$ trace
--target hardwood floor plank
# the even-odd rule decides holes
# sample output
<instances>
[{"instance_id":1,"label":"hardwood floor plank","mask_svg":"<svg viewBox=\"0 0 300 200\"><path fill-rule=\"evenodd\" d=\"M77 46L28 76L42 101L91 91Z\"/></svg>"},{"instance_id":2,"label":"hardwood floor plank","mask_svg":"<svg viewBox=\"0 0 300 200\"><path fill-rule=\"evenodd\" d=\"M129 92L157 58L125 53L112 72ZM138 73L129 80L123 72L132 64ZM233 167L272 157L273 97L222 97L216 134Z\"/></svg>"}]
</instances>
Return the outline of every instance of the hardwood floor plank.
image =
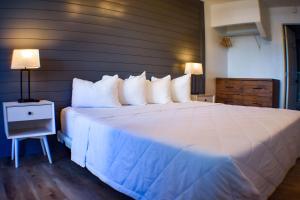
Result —
<instances>
[{"instance_id":1,"label":"hardwood floor plank","mask_svg":"<svg viewBox=\"0 0 300 200\"><path fill-rule=\"evenodd\" d=\"M300 198L300 159L298 159L295 166L291 168L287 175L281 184L272 195L269 199L270 200L299 200Z\"/></svg>"},{"instance_id":2,"label":"hardwood floor plank","mask_svg":"<svg viewBox=\"0 0 300 200\"><path fill-rule=\"evenodd\" d=\"M0 173L0 199L7 200L8 198L6 194L6 191L4 185L4 177L1 175L4 173Z\"/></svg>"},{"instance_id":3,"label":"hardwood floor plank","mask_svg":"<svg viewBox=\"0 0 300 200\"><path fill-rule=\"evenodd\" d=\"M38 199L53 200L66 199L66 197L63 192L61 192L59 187L57 186L53 180L53 177L49 176L43 168L44 162L42 165L36 166L31 167L31 168L26 170L25 175L27 180L31 182L33 190L34 190L37 195L38 193Z\"/></svg>"}]
</instances>

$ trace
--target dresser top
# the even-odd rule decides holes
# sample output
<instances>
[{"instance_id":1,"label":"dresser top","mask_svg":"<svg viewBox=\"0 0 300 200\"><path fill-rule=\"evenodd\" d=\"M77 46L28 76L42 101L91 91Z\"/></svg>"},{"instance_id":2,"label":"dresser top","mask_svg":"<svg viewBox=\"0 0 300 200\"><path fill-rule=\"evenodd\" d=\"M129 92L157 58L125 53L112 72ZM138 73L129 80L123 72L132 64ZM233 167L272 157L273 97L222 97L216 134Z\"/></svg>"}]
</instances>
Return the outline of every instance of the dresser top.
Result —
<instances>
[{"instance_id":1,"label":"dresser top","mask_svg":"<svg viewBox=\"0 0 300 200\"><path fill-rule=\"evenodd\" d=\"M41 100L38 102L32 102L20 103L16 101L14 102L3 102L3 106L7 107L24 106L33 106L44 105L48 105L53 104L53 102L46 100Z\"/></svg>"},{"instance_id":2,"label":"dresser top","mask_svg":"<svg viewBox=\"0 0 300 200\"><path fill-rule=\"evenodd\" d=\"M280 80L269 78L226 78L218 77L215 79L219 80L217 79L222 80L220 79L229 80L234 80L249 81L278 81Z\"/></svg>"}]
</instances>

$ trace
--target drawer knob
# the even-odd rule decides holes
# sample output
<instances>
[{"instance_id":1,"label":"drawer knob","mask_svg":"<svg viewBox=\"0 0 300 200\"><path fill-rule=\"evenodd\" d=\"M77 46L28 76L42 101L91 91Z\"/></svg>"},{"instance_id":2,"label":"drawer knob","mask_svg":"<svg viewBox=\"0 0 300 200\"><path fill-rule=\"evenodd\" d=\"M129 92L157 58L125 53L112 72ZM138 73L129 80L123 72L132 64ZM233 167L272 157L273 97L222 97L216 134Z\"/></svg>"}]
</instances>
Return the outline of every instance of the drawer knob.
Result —
<instances>
[{"instance_id":1,"label":"drawer knob","mask_svg":"<svg viewBox=\"0 0 300 200\"><path fill-rule=\"evenodd\" d=\"M32 115L33 114L30 110L28 113L28 115Z\"/></svg>"}]
</instances>

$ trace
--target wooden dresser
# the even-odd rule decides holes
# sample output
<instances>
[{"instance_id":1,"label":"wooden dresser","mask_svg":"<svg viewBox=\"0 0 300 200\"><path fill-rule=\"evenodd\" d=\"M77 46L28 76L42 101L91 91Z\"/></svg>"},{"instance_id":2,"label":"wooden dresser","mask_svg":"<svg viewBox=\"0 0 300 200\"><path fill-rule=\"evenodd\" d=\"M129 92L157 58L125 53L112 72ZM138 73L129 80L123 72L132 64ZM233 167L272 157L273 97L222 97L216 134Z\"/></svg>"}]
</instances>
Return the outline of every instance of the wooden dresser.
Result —
<instances>
[{"instance_id":1,"label":"wooden dresser","mask_svg":"<svg viewBox=\"0 0 300 200\"><path fill-rule=\"evenodd\" d=\"M268 107L279 108L279 80L271 79L257 79L235 78L216 78L216 103L222 103L236 105L253 106L264 107Z\"/></svg>"}]
</instances>

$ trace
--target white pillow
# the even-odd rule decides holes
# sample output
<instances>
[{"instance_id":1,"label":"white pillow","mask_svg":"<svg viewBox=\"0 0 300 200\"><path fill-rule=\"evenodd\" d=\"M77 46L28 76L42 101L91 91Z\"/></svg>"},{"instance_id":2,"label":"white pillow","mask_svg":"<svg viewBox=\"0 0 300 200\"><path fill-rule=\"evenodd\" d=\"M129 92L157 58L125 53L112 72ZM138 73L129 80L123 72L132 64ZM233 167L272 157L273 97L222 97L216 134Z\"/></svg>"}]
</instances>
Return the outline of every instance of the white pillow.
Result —
<instances>
[{"instance_id":1,"label":"white pillow","mask_svg":"<svg viewBox=\"0 0 300 200\"><path fill-rule=\"evenodd\" d=\"M187 102L191 101L191 75L189 74L182 76L172 80L171 83L171 90L172 100L175 102Z\"/></svg>"},{"instance_id":2,"label":"white pillow","mask_svg":"<svg viewBox=\"0 0 300 200\"><path fill-rule=\"evenodd\" d=\"M137 76L131 76L127 79L123 80L119 78L118 85L118 94L120 103L124 105L145 105L147 104L146 95L146 74L144 71L141 75ZM105 79L109 77L111 77L107 75L106 75L101 79Z\"/></svg>"},{"instance_id":3,"label":"white pillow","mask_svg":"<svg viewBox=\"0 0 300 200\"><path fill-rule=\"evenodd\" d=\"M137 76L130 75L129 78L129 79L139 77L144 77L146 80L146 71L143 72L143 73Z\"/></svg>"},{"instance_id":4,"label":"white pillow","mask_svg":"<svg viewBox=\"0 0 300 200\"><path fill-rule=\"evenodd\" d=\"M124 104L124 100L122 99L124 99L123 94L122 87L123 89L123 80L120 78L118 78L118 96L120 104ZM107 75L103 75L102 78L102 80L105 80L109 78L111 78L114 76Z\"/></svg>"},{"instance_id":5,"label":"white pillow","mask_svg":"<svg viewBox=\"0 0 300 200\"><path fill-rule=\"evenodd\" d=\"M147 104L146 95L146 76L144 71L140 76L131 76L123 81L122 80L120 85L119 83L120 91L120 101L123 103L121 104L134 105L145 105Z\"/></svg>"},{"instance_id":6,"label":"white pillow","mask_svg":"<svg viewBox=\"0 0 300 200\"><path fill-rule=\"evenodd\" d=\"M151 78L151 82L149 81L147 81L147 99L148 103L161 104L165 104L171 102L171 92L170 88L171 84L171 76L169 75L163 78L159 79L155 77L153 77Z\"/></svg>"},{"instance_id":7,"label":"white pillow","mask_svg":"<svg viewBox=\"0 0 300 200\"><path fill-rule=\"evenodd\" d=\"M116 107L121 106L118 99L118 77L116 74L115 76L94 83L90 81L83 80L76 78L73 79L72 100L72 107Z\"/></svg>"}]
</instances>

